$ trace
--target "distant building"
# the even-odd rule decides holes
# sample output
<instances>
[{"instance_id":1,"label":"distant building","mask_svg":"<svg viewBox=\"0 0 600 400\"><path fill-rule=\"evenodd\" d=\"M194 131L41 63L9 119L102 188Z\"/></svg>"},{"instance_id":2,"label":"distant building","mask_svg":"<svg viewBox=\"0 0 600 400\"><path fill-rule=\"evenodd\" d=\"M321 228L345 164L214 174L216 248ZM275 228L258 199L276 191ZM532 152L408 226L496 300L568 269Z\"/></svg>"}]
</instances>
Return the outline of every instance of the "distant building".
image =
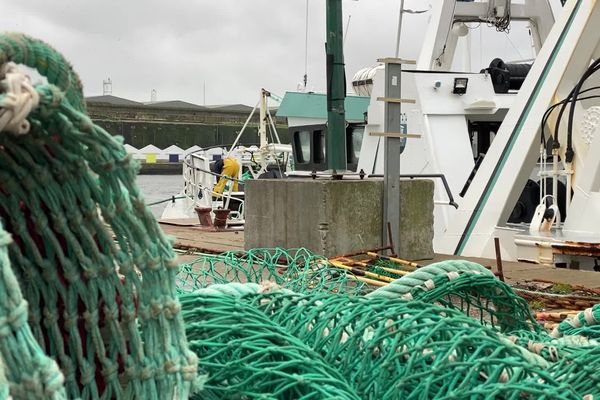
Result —
<instances>
[{"instance_id":1,"label":"distant building","mask_svg":"<svg viewBox=\"0 0 600 400\"><path fill-rule=\"evenodd\" d=\"M140 150L148 145L153 145L162 150L173 145L186 150L192 146L207 147L232 144L250 114L252 107L239 104L211 106L202 106L178 100L143 103L110 95L87 97L86 100L88 113L95 122L112 134L123 136L126 143ZM257 111L244 134L240 144L249 145L259 143L257 128L259 116ZM277 128L282 142L289 143L285 118L276 119ZM271 115L276 116L274 110Z\"/></svg>"}]
</instances>

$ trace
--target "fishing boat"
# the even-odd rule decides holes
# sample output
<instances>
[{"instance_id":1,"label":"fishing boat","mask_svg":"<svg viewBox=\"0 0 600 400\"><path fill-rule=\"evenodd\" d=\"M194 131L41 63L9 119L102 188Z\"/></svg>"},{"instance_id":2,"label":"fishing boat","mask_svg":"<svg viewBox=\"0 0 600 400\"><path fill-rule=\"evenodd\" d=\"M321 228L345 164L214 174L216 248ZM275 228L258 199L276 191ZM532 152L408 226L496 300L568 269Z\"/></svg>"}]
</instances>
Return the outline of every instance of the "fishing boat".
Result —
<instances>
[{"instance_id":1,"label":"fishing boat","mask_svg":"<svg viewBox=\"0 0 600 400\"><path fill-rule=\"evenodd\" d=\"M210 226L216 211L220 214L224 213L223 228L243 229L245 200L243 186L245 180L250 179L283 177L291 167L291 145L281 143L277 130L269 109L268 100L275 95L262 88L259 102L253 109L233 143L228 146L217 146L199 149L186 155L183 161L183 190L165 206L160 220L167 221L195 219L204 214L206 218L199 219ZM240 145L240 141L258 108L260 115L258 129L259 145L248 146ZM222 174L214 168L214 164L227 159L231 160L239 166L234 176ZM227 183L222 191L215 188L221 179L225 179Z\"/></svg>"},{"instance_id":2,"label":"fishing boat","mask_svg":"<svg viewBox=\"0 0 600 400\"><path fill-rule=\"evenodd\" d=\"M584 217L573 206L593 208L593 202L575 201L575 178L593 180L596 155L586 162L580 156L588 153L597 111L591 100L573 102L569 118L558 118L555 126L547 123L556 119L556 98L568 103L573 84L556 72L558 54L552 49L562 46L572 53L583 40L575 35L565 46L564 34L578 35L570 19L592 14L592 7L575 2L575 10L566 7L557 29L550 1L532 0L522 1L492 0L488 2L456 1L438 1L432 9L430 23L418 60L382 59L380 65L359 71L352 82L356 93L370 98L364 122L348 126L346 140L348 170L374 176L384 175L384 156L388 137L401 138L400 168L402 179L424 178L436 180L435 198L434 249L437 253L493 258L496 251L493 238L501 238L501 252L505 259L557 265L567 264L595 266L600 255L597 232L588 216L595 216L595 211ZM531 60L504 61L511 55L494 53L489 63L469 70L474 46L473 33L482 26L490 26L508 39L508 29L518 24L527 25L533 55ZM321 149L307 144L317 142L327 135L327 126L296 124L289 120L296 170L327 170L327 157L320 157ZM402 87L399 98L386 98L386 63L400 63L403 69L396 83ZM390 132L385 130L386 108L393 102L401 104L400 126ZM582 68L567 53L561 56L564 61L561 72L577 83ZM572 140L572 130L584 123L586 140ZM539 98L540 84L555 88L554 97ZM589 66L595 56L589 49L580 63ZM543 109L542 115L534 116L529 111L534 106ZM593 90L591 78L581 90ZM582 190L581 197L590 199L590 190ZM555 81L549 82L547 76L551 72ZM317 152L307 156L305 148ZM522 126L530 124L526 132Z\"/></svg>"}]
</instances>

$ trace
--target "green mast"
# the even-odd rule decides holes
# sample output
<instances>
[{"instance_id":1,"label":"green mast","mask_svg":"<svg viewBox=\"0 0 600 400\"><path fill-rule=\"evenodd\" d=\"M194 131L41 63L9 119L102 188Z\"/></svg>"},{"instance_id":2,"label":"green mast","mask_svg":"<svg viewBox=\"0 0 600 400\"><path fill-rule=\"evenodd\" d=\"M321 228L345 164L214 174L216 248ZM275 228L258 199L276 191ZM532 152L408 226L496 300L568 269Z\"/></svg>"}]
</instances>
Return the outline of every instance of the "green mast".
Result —
<instances>
[{"instance_id":1,"label":"green mast","mask_svg":"<svg viewBox=\"0 0 600 400\"><path fill-rule=\"evenodd\" d=\"M328 124L326 145L328 169L340 171L346 170L347 166L346 157L345 112L344 105L346 94L346 87L343 48L343 33L342 0L327 0L326 5L327 35L326 51L327 61L327 98Z\"/></svg>"}]
</instances>

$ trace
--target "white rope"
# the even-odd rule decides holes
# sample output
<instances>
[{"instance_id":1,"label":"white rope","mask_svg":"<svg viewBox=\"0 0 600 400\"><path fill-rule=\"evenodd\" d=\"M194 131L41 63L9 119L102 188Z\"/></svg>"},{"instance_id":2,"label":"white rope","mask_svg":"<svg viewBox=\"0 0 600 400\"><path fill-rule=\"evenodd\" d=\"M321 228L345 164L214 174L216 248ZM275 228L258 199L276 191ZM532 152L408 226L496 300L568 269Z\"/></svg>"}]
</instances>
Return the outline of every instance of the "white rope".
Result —
<instances>
[{"instance_id":1,"label":"white rope","mask_svg":"<svg viewBox=\"0 0 600 400\"><path fill-rule=\"evenodd\" d=\"M451 271L446 274L448 278L449 282L450 281L454 280L460 277L460 275L455 271Z\"/></svg>"},{"instance_id":2,"label":"white rope","mask_svg":"<svg viewBox=\"0 0 600 400\"><path fill-rule=\"evenodd\" d=\"M0 132L5 131L17 134L25 134L29 132L30 125L26 118L34 107L38 106L39 96L31 84L30 78L17 68L16 64L12 63L6 63L0 70L1 81L4 97L0 102Z\"/></svg>"},{"instance_id":3,"label":"white rope","mask_svg":"<svg viewBox=\"0 0 600 400\"><path fill-rule=\"evenodd\" d=\"M593 313L593 309L591 308L587 308L584 312L584 317L586 321L587 324L592 325L596 324L598 322L595 318L594 314Z\"/></svg>"},{"instance_id":4,"label":"white rope","mask_svg":"<svg viewBox=\"0 0 600 400\"><path fill-rule=\"evenodd\" d=\"M425 289L426 291L433 290L435 288L435 284L433 280L431 279L430 279L424 282Z\"/></svg>"}]
</instances>

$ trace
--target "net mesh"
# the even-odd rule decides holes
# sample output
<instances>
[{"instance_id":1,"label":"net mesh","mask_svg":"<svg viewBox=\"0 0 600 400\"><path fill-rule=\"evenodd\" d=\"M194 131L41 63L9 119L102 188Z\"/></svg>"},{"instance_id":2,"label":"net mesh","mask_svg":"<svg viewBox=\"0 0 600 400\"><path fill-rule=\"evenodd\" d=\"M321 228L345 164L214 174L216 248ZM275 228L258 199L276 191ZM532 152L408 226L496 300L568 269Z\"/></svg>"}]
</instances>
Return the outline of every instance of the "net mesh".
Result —
<instances>
[{"instance_id":1,"label":"net mesh","mask_svg":"<svg viewBox=\"0 0 600 400\"><path fill-rule=\"evenodd\" d=\"M188 348L175 289L176 262L172 249L147 207L135 183L137 167L120 142L93 123L86 114L79 80L62 56L40 41L18 34L0 35L0 66L12 61L33 67L48 78L49 83L35 86L40 101L28 116L29 132L20 136L3 131L0 135L0 218L13 240L3 239L3 251L9 251L2 259L3 278L7 293L11 294L10 270L14 273L29 308L28 318L24 304L15 292L6 307L12 314L0 322L2 342L1 350L12 395L18 398L47 398L29 390L32 381L44 381L40 390L59 390L58 378L49 383L54 374L54 365L41 355L42 351L56 361L64 377L67 398L137 398L160 399L173 396L187 397L197 366L197 357ZM14 93L1 92L0 103L5 116L10 115ZM29 339L24 334L33 336L38 347ZM29 332L22 324L28 319ZM4 76L4 88L10 87Z\"/></svg>"},{"instance_id":2,"label":"net mesh","mask_svg":"<svg viewBox=\"0 0 600 400\"><path fill-rule=\"evenodd\" d=\"M204 256L181 269L179 282L188 282L180 288L188 338L201 359L200 367L207 376L206 390L200 394L210 398L251 397L259 393L264 398L320 398L324 393L315 391L316 382L308 376L328 383L319 390L334 388L341 398L352 396L387 399L438 398L576 399L588 394L599 394L596 380L584 378L592 368L579 371L572 361L582 356L591 357L598 344L593 337L569 336L558 339L548 335L534 319L525 301L480 265L463 261L444 262L419 269L377 290L359 282L350 270L339 269L305 250L261 249L214 256ZM296 350L288 352L286 347L291 342L316 353L313 357L316 375L307 375L304 368L288 370L284 366L298 363ZM332 381L321 376L324 366L332 367L344 378ZM263 373L277 375L263 380L251 380L258 364ZM244 341L243 349L230 345L232 341ZM274 356L281 357L275 368L271 363ZM282 391L283 386L294 392Z\"/></svg>"}]
</instances>

